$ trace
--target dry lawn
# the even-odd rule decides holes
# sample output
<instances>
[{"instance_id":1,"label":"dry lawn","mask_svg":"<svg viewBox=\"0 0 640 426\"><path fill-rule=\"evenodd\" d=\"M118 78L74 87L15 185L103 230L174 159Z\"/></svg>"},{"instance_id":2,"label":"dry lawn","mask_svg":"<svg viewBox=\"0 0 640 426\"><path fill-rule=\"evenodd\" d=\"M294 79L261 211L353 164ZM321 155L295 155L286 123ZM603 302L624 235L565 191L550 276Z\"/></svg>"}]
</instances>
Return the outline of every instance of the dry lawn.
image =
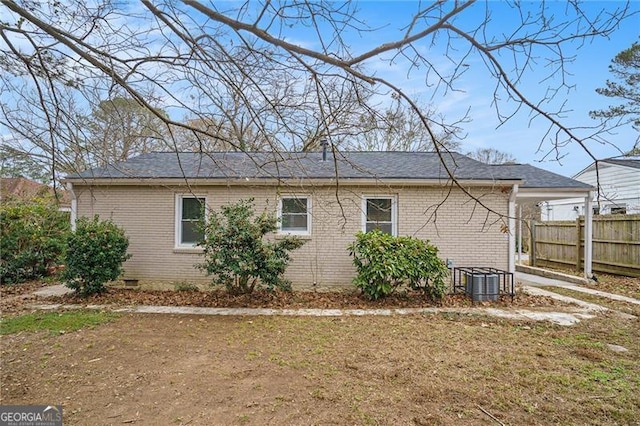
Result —
<instances>
[{"instance_id":1,"label":"dry lawn","mask_svg":"<svg viewBox=\"0 0 640 426\"><path fill-rule=\"evenodd\" d=\"M325 318L297 317L214 317L166 315L124 315L109 323L62 334L24 332L2 336L1 404L63 404L65 425L148 424L176 425L395 424L438 425L492 424L533 425L640 424L640 322L604 315L571 327L498 320L486 317L449 315ZM624 346L629 352L617 353L605 347L609 343Z\"/></svg>"}]
</instances>

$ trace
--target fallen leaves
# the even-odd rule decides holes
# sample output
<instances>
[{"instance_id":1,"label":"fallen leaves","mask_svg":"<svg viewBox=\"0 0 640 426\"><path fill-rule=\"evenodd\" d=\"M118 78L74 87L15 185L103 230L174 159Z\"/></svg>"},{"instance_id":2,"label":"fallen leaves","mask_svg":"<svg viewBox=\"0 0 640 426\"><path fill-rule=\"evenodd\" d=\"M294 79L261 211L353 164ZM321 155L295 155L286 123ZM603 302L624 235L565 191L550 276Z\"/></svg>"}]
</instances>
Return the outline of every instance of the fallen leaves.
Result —
<instances>
[{"instance_id":1,"label":"fallen leaves","mask_svg":"<svg viewBox=\"0 0 640 426\"><path fill-rule=\"evenodd\" d=\"M187 292L129 289L125 288L111 288L108 292L83 298L73 294L41 298L37 300L53 303L93 305L107 305L128 306L135 305L158 306L185 306L231 308L309 309L379 309L437 307L464 307L481 306L504 307L556 306L565 304L551 298L521 294L517 294L512 302L510 296L502 296L498 302L473 302L463 294L449 294L440 302L431 301L418 291L395 294L383 299L372 301L357 293L284 291L256 291L252 294L244 295L233 295L219 289L209 291Z\"/></svg>"}]
</instances>

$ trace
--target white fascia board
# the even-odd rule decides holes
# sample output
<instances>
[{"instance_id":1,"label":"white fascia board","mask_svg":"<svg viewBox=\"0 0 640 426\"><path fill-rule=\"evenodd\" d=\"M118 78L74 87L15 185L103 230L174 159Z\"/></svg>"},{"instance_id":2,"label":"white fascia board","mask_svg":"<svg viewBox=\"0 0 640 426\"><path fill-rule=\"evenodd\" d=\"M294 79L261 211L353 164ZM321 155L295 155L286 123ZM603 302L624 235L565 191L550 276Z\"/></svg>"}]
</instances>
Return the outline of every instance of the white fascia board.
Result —
<instances>
[{"instance_id":1,"label":"white fascia board","mask_svg":"<svg viewBox=\"0 0 640 426\"><path fill-rule=\"evenodd\" d=\"M337 180L333 178L329 179L257 179L253 178L233 179L186 179L182 178L160 179L147 178L139 179L128 178L118 179L90 179L72 178L65 181L80 186L288 186L293 187L316 186L333 186L337 182L342 185L357 186L450 186L455 184L450 180L438 179L389 179L341 178ZM461 186L470 187L475 186L510 187L515 184L521 184L522 180L469 180L461 179L457 181Z\"/></svg>"}]
</instances>

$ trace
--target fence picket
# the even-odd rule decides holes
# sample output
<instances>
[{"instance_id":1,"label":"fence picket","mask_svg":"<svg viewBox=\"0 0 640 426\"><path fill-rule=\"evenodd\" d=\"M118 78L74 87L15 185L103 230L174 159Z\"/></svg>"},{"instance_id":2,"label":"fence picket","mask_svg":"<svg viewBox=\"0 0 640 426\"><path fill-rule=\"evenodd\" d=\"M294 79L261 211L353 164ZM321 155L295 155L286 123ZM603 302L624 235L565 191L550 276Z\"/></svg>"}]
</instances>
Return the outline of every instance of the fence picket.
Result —
<instances>
[{"instance_id":1,"label":"fence picket","mask_svg":"<svg viewBox=\"0 0 640 426\"><path fill-rule=\"evenodd\" d=\"M640 214L634 215L605 215L593 217L593 270L635 277L640 277ZM534 222L531 229L532 233L531 239L533 249L530 257L535 260L536 266L547 266L574 267L578 270L582 270L582 265L584 245L584 217L580 218L573 222Z\"/></svg>"}]
</instances>

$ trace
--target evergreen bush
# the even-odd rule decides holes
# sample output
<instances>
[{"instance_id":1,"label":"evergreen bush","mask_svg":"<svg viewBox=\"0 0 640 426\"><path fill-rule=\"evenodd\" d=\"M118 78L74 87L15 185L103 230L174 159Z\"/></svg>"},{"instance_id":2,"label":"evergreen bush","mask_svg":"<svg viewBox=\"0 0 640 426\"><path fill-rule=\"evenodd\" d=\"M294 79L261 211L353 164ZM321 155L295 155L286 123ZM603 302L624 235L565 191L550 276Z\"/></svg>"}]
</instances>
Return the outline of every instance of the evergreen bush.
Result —
<instances>
[{"instance_id":1,"label":"evergreen bush","mask_svg":"<svg viewBox=\"0 0 640 426\"><path fill-rule=\"evenodd\" d=\"M0 283L5 284L17 283L46 276L48 268L55 266L62 260L66 241L70 228L70 223L68 213L58 211L56 205L47 197L27 201L4 201L0 207L0 227L1 231L0 246Z\"/></svg>"},{"instance_id":2,"label":"evergreen bush","mask_svg":"<svg viewBox=\"0 0 640 426\"><path fill-rule=\"evenodd\" d=\"M426 241L411 237L402 236L395 237L376 230L366 233L360 232L356 235L356 239L348 248L358 273L352 282L368 297L373 300L387 296L400 287L405 286L415 289L422 289L428 297L434 300L442 299L448 289L445 281L448 271L445 263L438 256L438 248Z\"/></svg>"},{"instance_id":3,"label":"evergreen bush","mask_svg":"<svg viewBox=\"0 0 640 426\"><path fill-rule=\"evenodd\" d=\"M204 226L204 240L198 244L204 248L204 262L195 266L213 277L212 285L224 285L229 293L238 294L252 293L256 287L264 286L268 289L278 288L290 291L290 282L284 279L283 275L290 260L290 252L302 246L305 241L295 237L283 235L272 241L265 240L266 235L277 230L277 219L274 215L264 212L258 216L254 215L253 200L252 199L221 207L221 212L211 211Z\"/></svg>"},{"instance_id":4,"label":"evergreen bush","mask_svg":"<svg viewBox=\"0 0 640 426\"><path fill-rule=\"evenodd\" d=\"M93 219L81 218L77 221L76 231L69 236L66 254L66 267L63 273L63 277L67 286L83 296L99 293L106 291L105 284L118 278L122 272L122 263L131 257L127 252L129 242L123 230L110 221L101 221L97 215Z\"/></svg>"}]
</instances>

